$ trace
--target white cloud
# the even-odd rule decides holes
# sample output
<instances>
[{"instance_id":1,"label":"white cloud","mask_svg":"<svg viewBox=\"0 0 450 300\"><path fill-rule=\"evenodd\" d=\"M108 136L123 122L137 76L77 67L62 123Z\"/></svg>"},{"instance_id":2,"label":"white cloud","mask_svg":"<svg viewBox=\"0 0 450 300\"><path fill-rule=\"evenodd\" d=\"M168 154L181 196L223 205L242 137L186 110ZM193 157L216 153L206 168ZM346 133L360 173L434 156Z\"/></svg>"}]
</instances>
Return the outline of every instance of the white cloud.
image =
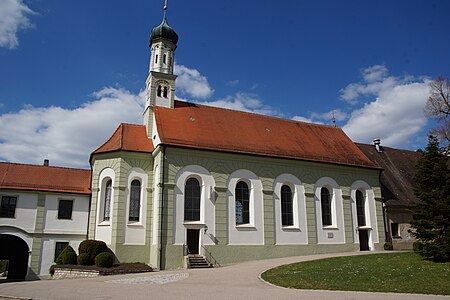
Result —
<instances>
[{"instance_id":1,"label":"white cloud","mask_svg":"<svg viewBox=\"0 0 450 300\"><path fill-rule=\"evenodd\" d=\"M227 86L233 87L238 85L240 81L236 79L237 80L231 80L226 83Z\"/></svg>"},{"instance_id":2,"label":"white cloud","mask_svg":"<svg viewBox=\"0 0 450 300\"><path fill-rule=\"evenodd\" d=\"M365 96L377 95L380 90L390 89L394 87L399 84L399 78L388 76L388 70L385 66L379 65L375 65L362 70L361 74L363 75L364 83L352 83L348 85L340 91L341 97L342 99L350 104L354 105L358 103L358 98ZM410 78L404 78L400 81L403 81Z\"/></svg>"},{"instance_id":3,"label":"white cloud","mask_svg":"<svg viewBox=\"0 0 450 300\"><path fill-rule=\"evenodd\" d=\"M121 122L141 124L143 107L145 100L145 91L135 95L124 89L110 88L104 88L94 94L95 100L87 102L75 109L68 109L54 106L45 108L26 106L18 112L0 115L0 159L9 161L26 163L41 164L44 158L49 158L52 165L79 167L87 167L90 153L106 141Z\"/></svg>"},{"instance_id":4,"label":"white cloud","mask_svg":"<svg viewBox=\"0 0 450 300\"><path fill-rule=\"evenodd\" d=\"M189 68L183 65L175 64L174 69L174 73L178 76L176 80L176 85L177 93L180 93L182 95L186 95L191 96L197 99L207 99L213 94L214 90L210 86L206 77L200 74L199 70Z\"/></svg>"},{"instance_id":5,"label":"white cloud","mask_svg":"<svg viewBox=\"0 0 450 300\"><path fill-rule=\"evenodd\" d=\"M12 49L18 47L19 41L17 35L18 31L32 27L32 24L27 16L37 14L32 10L21 0L0 0L0 47L4 47Z\"/></svg>"},{"instance_id":6,"label":"white cloud","mask_svg":"<svg viewBox=\"0 0 450 300\"><path fill-rule=\"evenodd\" d=\"M309 118L301 116L294 116L292 119L292 120L302 122L311 123L315 123L313 119L311 118ZM322 123L318 123L316 124L320 124Z\"/></svg>"},{"instance_id":7,"label":"white cloud","mask_svg":"<svg viewBox=\"0 0 450 300\"><path fill-rule=\"evenodd\" d=\"M233 96L229 96L223 99L212 101L194 101L197 103L205 105L236 110L261 114L272 116L281 116L282 114L276 109L270 106L264 104L258 97L258 95L249 93L237 93Z\"/></svg>"},{"instance_id":8,"label":"white cloud","mask_svg":"<svg viewBox=\"0 0 450 300\"><path fill-rule=\"evenodd\" d=\"M310 113L310 117L297 116L293 116L292 120L311 123L320 124L327 124L331 125L333 120L333 116L336 121L342 121L348 118L348 117L347 113L346 113L340 109L336 109L328 112L322 113L314 113L316 112Z\"/></svg>"},{"instance_id":9,"label":"white cloud","mask_svg":"<svg viewBox=\"0 0 450 300\"><path fill-rule=\"evenodd\" d=\"M405 82L405 78L399 78L387 77L376 84L369 83L365 86L361 85L362 89L370 89L374 97L359 109L353 111L349 120L343 129L353 141L368 143L374 138L381 138L383 144L394 147L405 148L415 143L415 136L420 133L427 123L423 110L429 94L428 84L427 80L417 80L413 82Z\"/></svg>"}]
</instances>

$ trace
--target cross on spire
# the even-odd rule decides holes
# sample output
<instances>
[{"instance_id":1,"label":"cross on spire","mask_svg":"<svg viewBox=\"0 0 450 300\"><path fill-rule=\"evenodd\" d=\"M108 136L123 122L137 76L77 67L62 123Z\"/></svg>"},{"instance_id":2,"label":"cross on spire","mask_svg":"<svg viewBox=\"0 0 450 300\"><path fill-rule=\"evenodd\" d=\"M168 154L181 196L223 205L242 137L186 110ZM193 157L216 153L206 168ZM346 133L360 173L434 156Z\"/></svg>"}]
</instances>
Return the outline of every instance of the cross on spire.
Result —
<instances>
[{"instance_id":1,"label":"cross on spire","mask_svg":"<svg viewBox=\"0 0 450 300\"><path fill-rule=\"evenodd\" d=\"M164 0L164 8L163 6L164 12L164 17L162 18L166 19L167 4L167 0Z\"/></svg>"}]
</instances>

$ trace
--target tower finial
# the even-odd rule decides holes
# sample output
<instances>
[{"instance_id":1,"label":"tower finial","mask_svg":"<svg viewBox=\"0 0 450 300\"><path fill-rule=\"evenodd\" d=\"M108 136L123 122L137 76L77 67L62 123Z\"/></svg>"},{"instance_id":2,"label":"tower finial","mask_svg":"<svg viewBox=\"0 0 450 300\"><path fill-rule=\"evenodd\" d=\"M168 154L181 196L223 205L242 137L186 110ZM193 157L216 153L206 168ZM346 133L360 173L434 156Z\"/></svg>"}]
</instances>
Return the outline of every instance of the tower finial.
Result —
<instances>
[{"instance_id":1,"label":"tower finial","mask_svg":"<svg viewBox=\"0 0 450 300\"><path fill-rule=\"evenodd\" d=\"M164 9L163 7L164 11L164 15L163 18L166 19L167 4L167 0L164 0Z\"/></svg>"},{"instance_id":2,"label":"tower finial","mask_svg":"<svg viewBox=\"0 0 450 300\"><path fill-rule=\"evenodd\" d=\"M332 113L332 120L334 127L338 127L336 125L336 116L335 118L336 111L333 110Z\"/></svg>"}]
</instances>

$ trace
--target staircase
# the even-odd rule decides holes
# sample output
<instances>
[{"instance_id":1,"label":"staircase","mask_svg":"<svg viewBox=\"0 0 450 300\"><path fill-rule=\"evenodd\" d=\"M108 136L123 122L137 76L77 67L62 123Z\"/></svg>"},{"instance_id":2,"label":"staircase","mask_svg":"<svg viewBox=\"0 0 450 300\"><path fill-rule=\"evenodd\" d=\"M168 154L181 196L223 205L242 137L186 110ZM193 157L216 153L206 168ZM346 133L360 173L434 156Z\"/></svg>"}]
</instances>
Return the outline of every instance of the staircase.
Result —
<instances>
[{"instance_id":1,"label":"staircase","mask_svg":"<svg viewBox=\"0 0 450 300\"><path fill-rule=\"evenodd\" d=\"M189 254L188 257L188 267L189 269L200 268L212 268L213 266L207 261L205 257L197 254Z\"/></svg>"}]
</instances>

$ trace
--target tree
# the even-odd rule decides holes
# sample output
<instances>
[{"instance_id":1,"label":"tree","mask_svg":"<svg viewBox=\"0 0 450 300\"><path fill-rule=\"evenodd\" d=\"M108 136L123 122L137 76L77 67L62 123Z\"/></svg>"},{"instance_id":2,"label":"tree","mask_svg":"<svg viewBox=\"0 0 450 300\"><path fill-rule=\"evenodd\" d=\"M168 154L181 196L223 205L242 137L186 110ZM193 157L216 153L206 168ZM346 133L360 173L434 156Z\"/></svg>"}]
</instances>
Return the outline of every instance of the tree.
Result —
<instances>
[{"instance_id":1,"label":"tree","mask_svg":"<svg viewBox=\"0 0 450 300\"><path fill-rule=\"evenodd\" d=\"M413 208L413 219L412 223L413 230L413 234L418 240L415 250L425 257L437 261L450 261L450 171L447 164L448 157L443 152L439 145L438 137L430 136L427 146L417 163L414 179L416 185L415 190L415 194L422 202Z\"/></svg>"},{"instance_id":2,"label":"tree","mask_svg":"<svg viewBox=\"0 0 450 300\"><path fill-rule=\"evenodd\" d=\"M437 127L432 130L431 133L446 141L447 144L450 143L450 80L444 77L440 76L432 81L431 81L429 85L430 89L430 96L427 102L425 109L427 115L435 119L438 123Z\"/></svg>"}]
</instances>

